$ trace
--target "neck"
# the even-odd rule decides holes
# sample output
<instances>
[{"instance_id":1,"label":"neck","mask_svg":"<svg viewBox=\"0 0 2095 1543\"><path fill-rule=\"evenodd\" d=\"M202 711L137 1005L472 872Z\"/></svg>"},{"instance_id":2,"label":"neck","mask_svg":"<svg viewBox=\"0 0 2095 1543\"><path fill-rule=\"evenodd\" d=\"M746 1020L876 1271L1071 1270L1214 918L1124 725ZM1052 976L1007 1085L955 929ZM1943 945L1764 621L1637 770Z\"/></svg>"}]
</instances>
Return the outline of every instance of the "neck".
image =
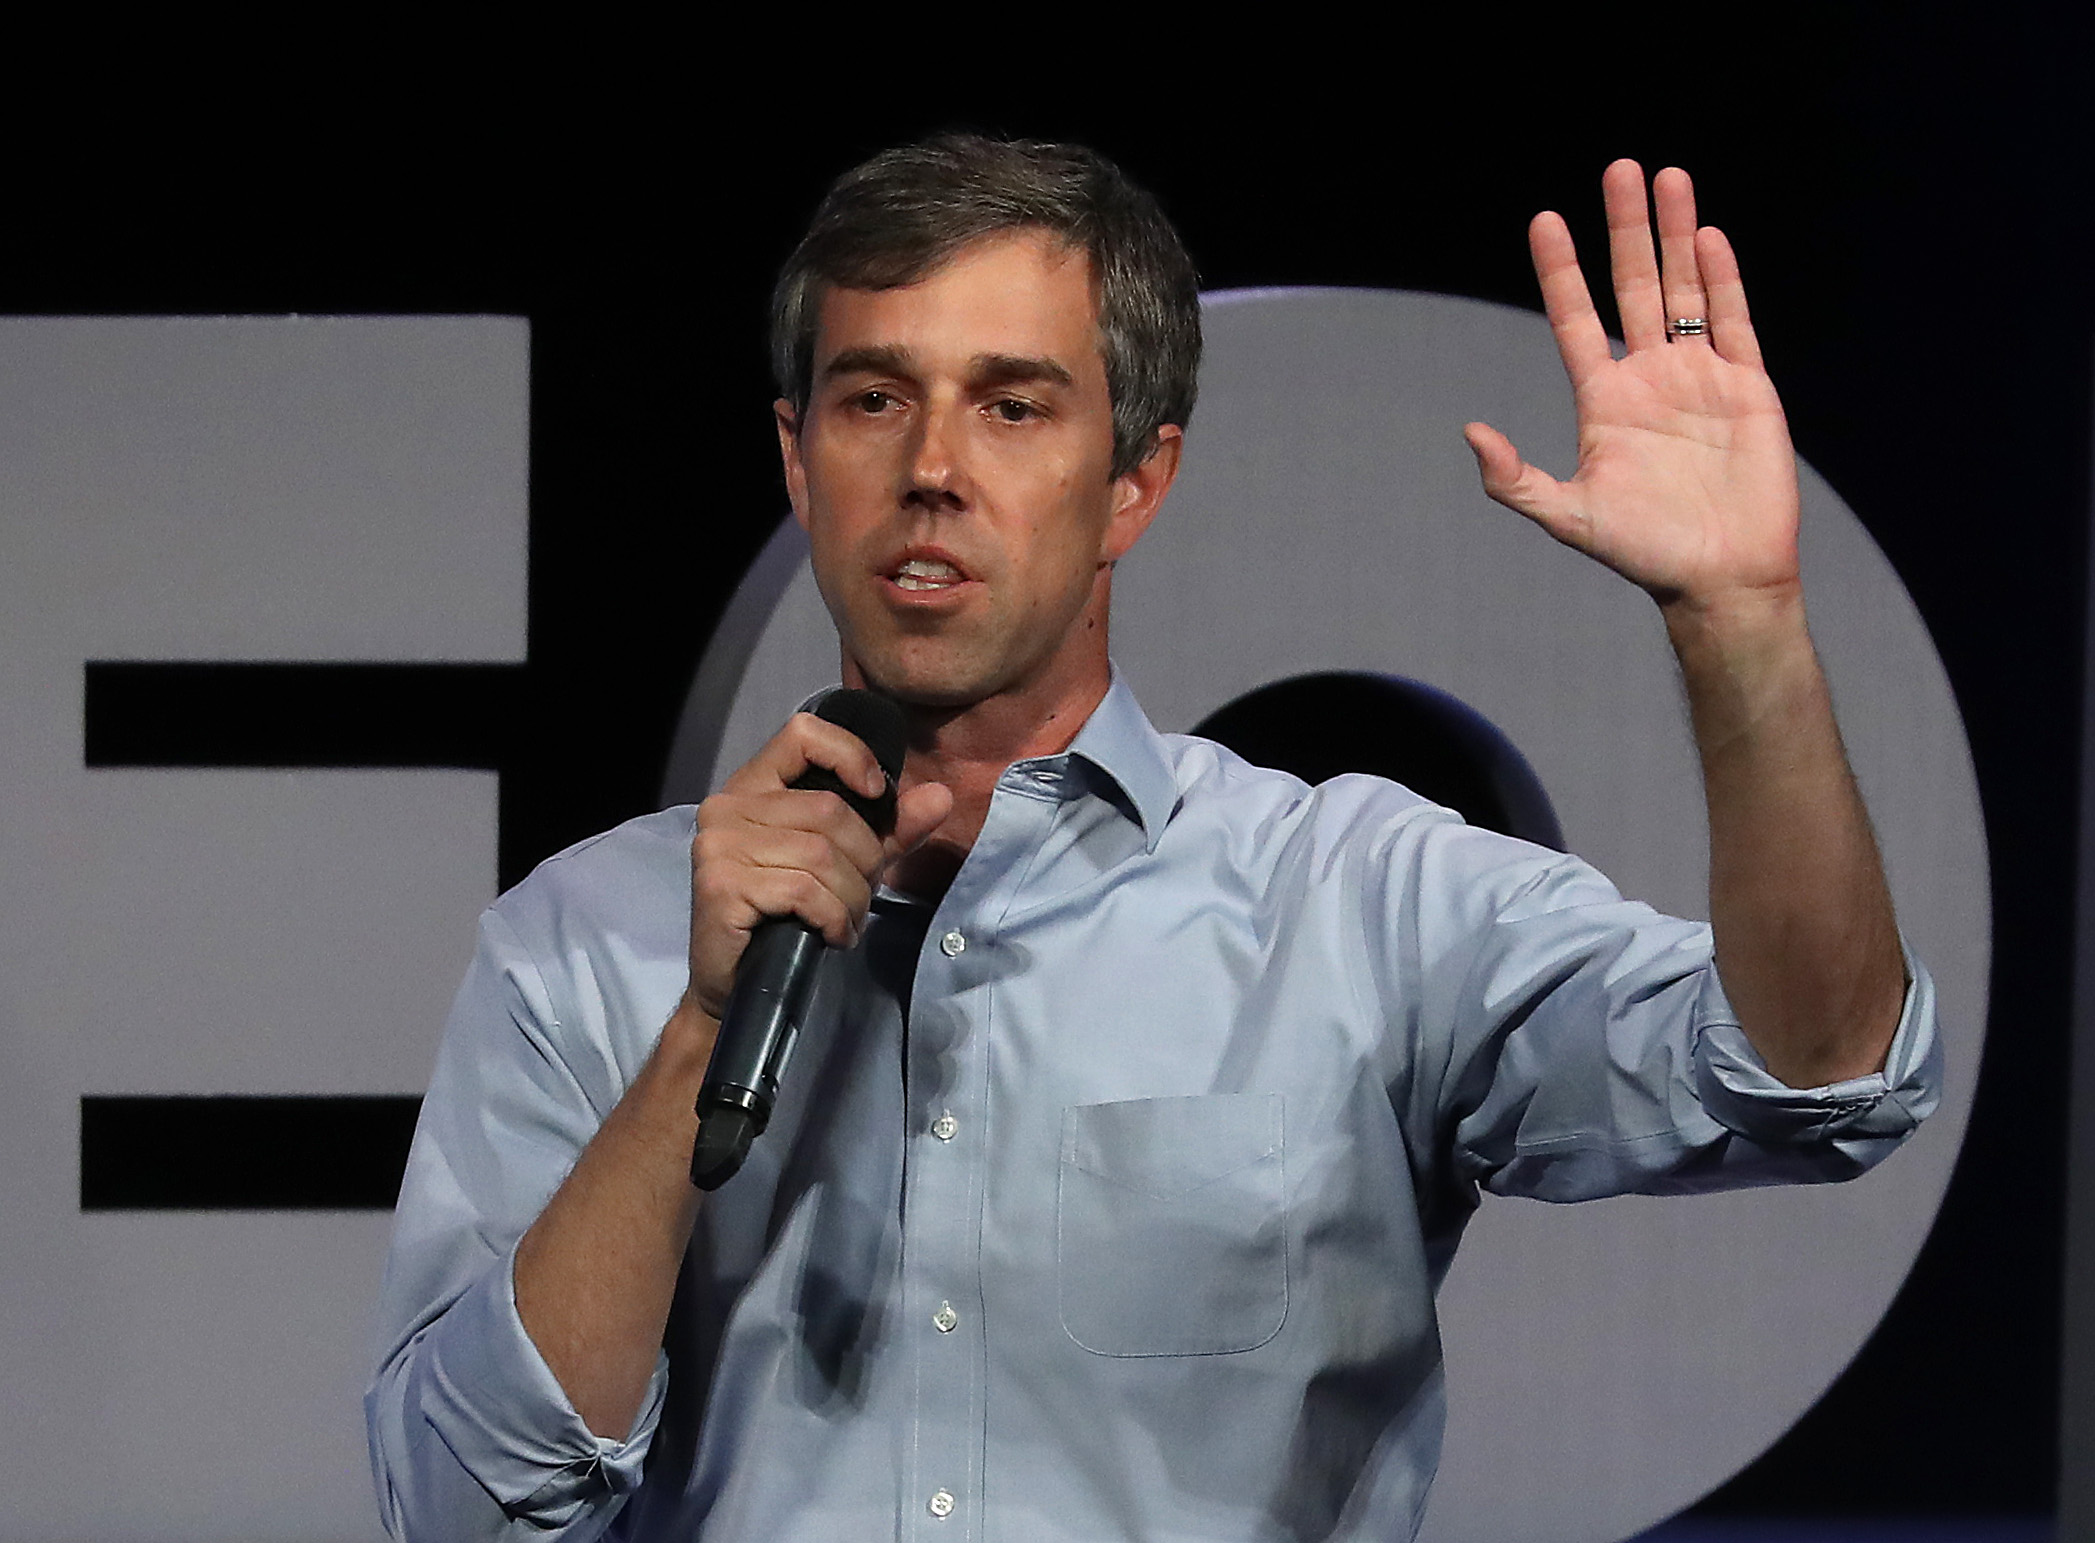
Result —
<instances>
[{"instance_id":1,"label":"neck","mask_svg":"<svg viewBox=\"0 0 2095 1543\"><path fill-rule=\"evenodd\" d=\"M999 695L960 709L909 708L912 735L902 780L904 787L933 780L951 787L956 797L955 815L940 827L939 835L950 834L964 807L980 805L967 831L969 841L980 825L997 778L1015 761L1064 752L1108 691L1110 676L1104 667L1059 691L1038 695L1024 690Z\"/></svg>"},{"instance_id":2,"label":"neck","mask_svg":"<svg viewBox=\"0 0 2095 1543\"><path fill-rule=\"evenodd\" d=\"M1012 762L1064 752L1109 688L1109 674L1103 667L1079 689L1060 692L1044 702L1024 692L1001 695L962 709L911 709L912 739L902 778L903 789L926 782L943 783L955 796L950 814L918 848L897 864L890 880L901 890L933 900L944 893L980 834L999 778Z\"/></svg>"},{"instance_id":3,"label":"neck","mask_svg":"<svg viewBox=\"0 0 2095 1543\"><path fill-rule=\"evenodd\" d=\"M1015 761L1057 754L1067 749L1110 688L1110 667L1102 649L1075 672L1058 672L962 707L942 708L904 705L910 723L910 741L900 782L903 791L932 781L945 785L954 796L950 814L918 847L895 864L887 880L901 891L932 901L943 895L980 834L1000 776ZM846 683L861 684L856 668L846 660Z\"/></svg>"}]
</instances>

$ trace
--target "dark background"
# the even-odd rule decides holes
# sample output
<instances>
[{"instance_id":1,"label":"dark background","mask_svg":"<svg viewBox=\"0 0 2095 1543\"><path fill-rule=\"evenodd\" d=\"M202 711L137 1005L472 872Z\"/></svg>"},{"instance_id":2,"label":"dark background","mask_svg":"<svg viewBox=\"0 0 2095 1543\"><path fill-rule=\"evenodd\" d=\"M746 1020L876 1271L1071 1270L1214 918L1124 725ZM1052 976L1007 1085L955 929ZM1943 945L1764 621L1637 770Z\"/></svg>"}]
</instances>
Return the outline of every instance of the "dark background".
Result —
<instances>
[{"instance_id":1,"label":"dark background","mask_svg":"<svg viewBox=\"0 0 2095 1543\"><path fill-rule=\"evenodd\" d=\"M500 750L503 883L551 851L653 805L675 715L720 607L782 508L769 418L762 317L771 276L828 179L871 150L948 125L1088 141L1154 189L1180 224L1211 287L1298 283L1408 287L1534 305L1522 231L1536 208L1563 207L1586 253L1601 251L1597 175L1618 154L1694 171L1705 218L1732 233L1799 447L1876 534L1928 619L1968 724L1987 816L1994 882L1994 971L1987 1057L1964 1155L1932 1237L1885 1323L1816 1411L1705 1510L2048 1512L2056 1480L2057 1360L2090 430L2091 30L2083 9L2012 4L1971 11L1842 7L1684 29L1593 16L1586 36L1540 38L1495 12L1379 52L1325 23L1309 65L1288 67L1282 31L1239 38L1130 16L1063 63L1041 61L1023 24L1067 35L1072 16L1015 18L1014 34L949 60L903 47L818 72L802 57L812 17L749 58L726 58L696 37L598 39L526 65L472 54L405 67L421 45L345 39L328 79L288 58L270 88L126 100L123 133L99 139L91 100L16 135L0 311L15 313L498 312L533 322L530 657ZM905 18L867 14L853 22L877 41Z\"/></svg>"}]
</instances>

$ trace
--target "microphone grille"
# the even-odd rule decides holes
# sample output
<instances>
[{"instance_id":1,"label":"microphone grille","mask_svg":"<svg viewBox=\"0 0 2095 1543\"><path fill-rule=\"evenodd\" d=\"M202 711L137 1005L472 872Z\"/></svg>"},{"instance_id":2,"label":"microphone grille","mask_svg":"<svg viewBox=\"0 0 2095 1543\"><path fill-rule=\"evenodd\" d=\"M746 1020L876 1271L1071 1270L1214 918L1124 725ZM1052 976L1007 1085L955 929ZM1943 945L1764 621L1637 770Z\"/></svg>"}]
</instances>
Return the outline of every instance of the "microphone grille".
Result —
<instances>
[{"instance_id":1,"label":"microphone grille","mask_svg":"<svg viewBox=\"0 0 2095 1543\"><path fill-rule=\"evenodd\" d=\"M907 747L907 720L901 708L888 698L866 690L838 688L825 694L814 706L815 715L853 733L867 745L892 784L899 777Z\"/></svg>"}]
</instances>

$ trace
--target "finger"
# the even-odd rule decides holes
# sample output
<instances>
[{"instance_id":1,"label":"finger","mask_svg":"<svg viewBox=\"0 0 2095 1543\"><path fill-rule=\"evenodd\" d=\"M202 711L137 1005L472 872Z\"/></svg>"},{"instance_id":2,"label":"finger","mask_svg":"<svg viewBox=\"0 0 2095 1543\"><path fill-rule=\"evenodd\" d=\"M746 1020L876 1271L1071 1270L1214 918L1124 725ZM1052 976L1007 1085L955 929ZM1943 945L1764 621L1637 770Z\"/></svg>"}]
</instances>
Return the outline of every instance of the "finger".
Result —
<instances>
[{"instance_id":1,"label":"finger","mask_svg":"<svg viewBox=\"0 0 2095 1543\"><path fill-rule=\"evenodd\" d=\"M752 813L762 828L799 831L828 844L865 875L875 873L883 859L883 842L867 821L831 791L788 789L774 795L766 795Z\"/></svg>"},{"instance_id":2,"label":"finger","mask_svg":"<svg viewBox=\"0 0 2095 1543\"><path fill-rule=\"evenodd\" d=\"M1658 173L1653 185L1662 262L1662 288L1667 319L1699 319L1708 322L1708 304L1697 250L1695 205L1691 178L1680 168L1665 168ZM1708 334L1671 337L1670 341L1701 347L1710 345Z\"/></svg>"},{"instance_id":3,"label":"finger","mask_svg":"<svg viewBox=\"0 0 2095 1543\"><path fill-rule=\"evenodd\" d=\"M890 861L914 849L946 820L954 805L954 795L946 785L933 782L920 784L904 791L898 800L895 830L884 845Z\"/></svg>"},{"instance_id":4,"label":"finger","mask_svg":"<svg viewBox=\"0 0 2095 1543\"><path fill-rule=\"evenodd\" d=\"M743 894L754 906L758 916L746 925L752 927L762 920L794 916L821 933L827 945L846 949L856 944L872 891L859 880L860 897L833 887L818 876L795 868L762 869L750 876Z\"/></svg>"},{"instance_id":5,"label":"finger","mask_svg":"<svg viewBox=\"0 0 2095 1543\"><path fill-rule=\"evenodd\" d=\"M796 914L831 935L831 942L852 940L872 898L871 877L820 833L772 829L737 852L732 859L743 900L765 916ZM814 894L802 880L809 881L837 904L833 908L827 900L814 900L815 911L808 908L806 897Z\"/></svg>"},{"instance_id":6,"label":"finger","mask_svg":"<svg viewBox=\"0 0 2095 1543\"><path fill-rule=\"evenodd\" d=\"M1612 280L1625 342L1632 351L1662 345L1666 339L1664 305L1641 167L1632 159L1614 161L1603 174L1603 191L1608 224Z\"/></svg>"},{"instance_id":7,"label":"finger","mask_svg":"<svg viewBox=\"0 0 2095 1543\"><path fill-rule=\"evenodd\" d=\"M752 793L787 787L813 765L834 772L845 784L872 798L885 791L886 777L870 748L855 733L805 712L795 714L765 746L722 785L723 792Z\"/></svg>"},{"instance_id":8,"label":"finger","mask_svg":"<svg viewBox=\"0 0 2095 1543\"><path fill-rule=\"evenodd\" d=\"M698 824L701 835L711 838L736 859L762 851L790 836L818 841L840 852L863 873L873 873L884 857L881 841L868 824L833 792L801 789L783 789L757 794L720 793L699 807Z\"/></svg>"},{"instance_id":9,"label":"finger","mask_svg":"<svg viewBox=\"0 0 2095 1543\"><path fill-rule=\"evenodd\" d=\"M784 830L765 831L745 848L741 858L749 868L806 872L858 913L870 902L872 874L877 873L881 854L876 844L873 862L870 866L861 860L862 854L849 852L821 833Z\"/></svg>"},{"instance_id":10,"label":"finger","mask_svg":"<svg viewBox=\"0 0 2095 1543\"><path fill-rule=\"evenodd\" d=\"M1579 548L1584 522L1572 488L1524 460L1507 436L1482 422L1472 422L1464 427L1464 436L1477 460L1485 493L1495 500L1534 521L1559 540Z\"/></svg>"},{"instance_id":11,"label":"finger","mask_svg":"<svg viewBox=\"0 0 2095 1543\"><path fill-rule=\"evenodd\" d=\"M849 901L870 882L882 859L882 847L860 820L852 819L853 831L743 821L711 822L696 834L693 853L695 871L732 883L735 878L767 870L805 871ZM789 794L780 797L797 798L809 795Z\"/></svg>"},{"instance_id":12,"label":"finger","mask_svg":"<svg viewBox=\"0 0 2095 1543\"><path fill-rule=\"evenodd\" d=\"M1596 368L1609 364L1612 357L1607 334L1596 312L1567 226L1561 216L1547 210L1533 219L1529 231L1530 250L1546 310L1567 373L1576 389Z\"/></svg>"},{"instance_id":13,"label":"finger","mask_svg":"<svg viewBox=\"0 0 2095 1543\"><path fill-rule=\"evenodd\" d=\"M832 946L848 946L855 941L864 906L854 910L850 900L815 875L798 868L758 866L715 860L694 867L694 922L694 949L703 935L719 941L707 945L708 952L726 951L719 961L724 971L732 971L732 956L741 951L735 935L745 935L765 921L795 915L820 932Z\"/></svg>"},{"instance_id":14,"label":"finger","mask_svg":"<svg viewBox=\"0 0 2095 1543\"><path fill-rule=\"evenodd\" d=\"M1749 315L1746 297L1735 254L1725 234L1713 227L1704 227L1696 233L1698 255L1708 294L1712 342L1720 355L1729 361L1764 370L1761 352Z\"/></svg>"}]
</instances>

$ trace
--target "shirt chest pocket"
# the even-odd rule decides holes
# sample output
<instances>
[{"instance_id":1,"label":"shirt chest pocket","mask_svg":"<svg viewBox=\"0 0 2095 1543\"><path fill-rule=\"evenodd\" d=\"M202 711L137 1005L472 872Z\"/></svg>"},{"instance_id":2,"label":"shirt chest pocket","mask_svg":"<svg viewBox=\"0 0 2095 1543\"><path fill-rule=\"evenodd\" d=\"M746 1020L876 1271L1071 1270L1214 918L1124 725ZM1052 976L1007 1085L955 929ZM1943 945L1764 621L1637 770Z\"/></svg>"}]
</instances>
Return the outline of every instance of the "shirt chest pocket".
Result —
<instances>
[{"instance_id":1,"label":"shirt chest pocket","mask_svg":"<svg viewBox=\"0 0 2095 1543\"><path fill-rule=\"evenodd\" d=\"M1288 1309L1288 1279L1281 1095L1220 1094L1075 1106L1064 1109L1057 1209L1058 1295L1063 1326L1079 1346L1103 1356L1221 1355L1255 1348L1277 1334Z\"/></svg>"}]
</instances>

